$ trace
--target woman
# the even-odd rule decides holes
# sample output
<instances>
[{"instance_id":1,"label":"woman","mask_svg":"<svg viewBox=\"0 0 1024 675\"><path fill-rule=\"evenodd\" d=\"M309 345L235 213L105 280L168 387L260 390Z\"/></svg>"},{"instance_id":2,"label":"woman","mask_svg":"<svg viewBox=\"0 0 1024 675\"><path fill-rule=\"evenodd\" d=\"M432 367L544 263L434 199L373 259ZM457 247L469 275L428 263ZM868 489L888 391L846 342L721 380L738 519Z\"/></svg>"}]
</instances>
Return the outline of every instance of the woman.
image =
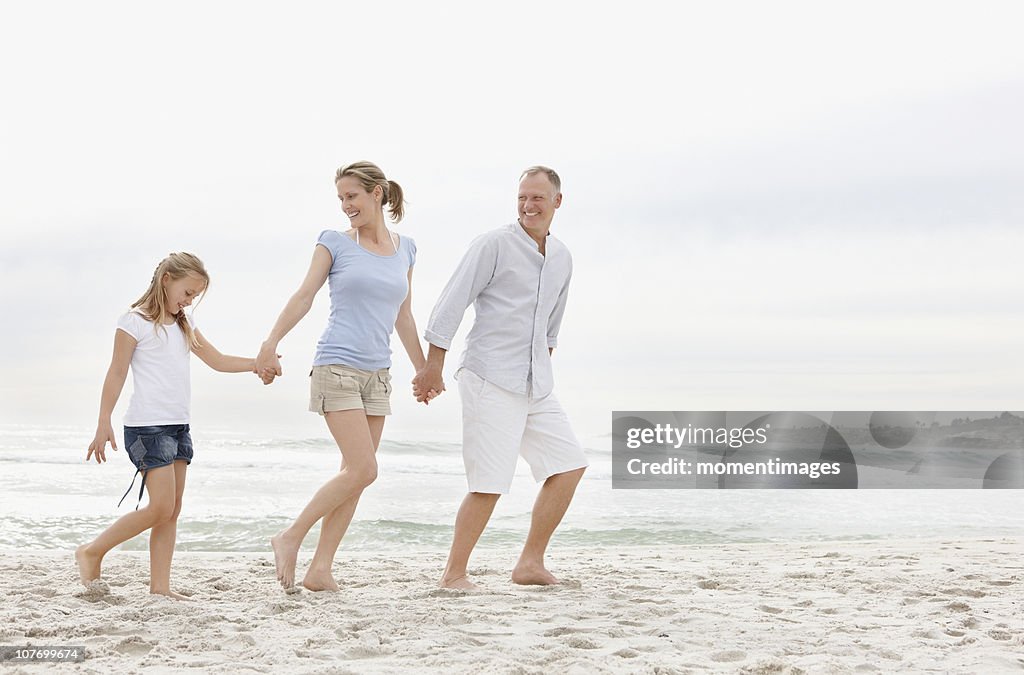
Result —
<instances>
[{"instance_id":1,"label":"woman","mask_svg":"<svg viewBox=\"0 0 1024 675\"><path fill-rule=\"evenodd\" d=\"M377 477L376 455L386 416L390 414L390 334L396 329L416 372L426 363L411 310L411 288L416 249L413 240L387 230L383 209L386 204L393 222L401 221L404 210L403 191L397 183L387 180L380 168L369 162L358 162L338 169L335 180L338 197L352 228L346 232L327 230L320 234L306 278L284 308L257 358L256 367L266 383L282 373L276 350L281 339L307 314L319 289L329 279L331 306L329 323L318 344L311 374L310 410L322 414L342 454L341 469L317 491L294 523L271 538L278 580L287 591L294 587L296 560L300 545L310 528L320 519L324 518L317 550L301 585L312 591L339 590L331 572L334 555L352 518L361 493Z\"/></svg>"}]
</instances>

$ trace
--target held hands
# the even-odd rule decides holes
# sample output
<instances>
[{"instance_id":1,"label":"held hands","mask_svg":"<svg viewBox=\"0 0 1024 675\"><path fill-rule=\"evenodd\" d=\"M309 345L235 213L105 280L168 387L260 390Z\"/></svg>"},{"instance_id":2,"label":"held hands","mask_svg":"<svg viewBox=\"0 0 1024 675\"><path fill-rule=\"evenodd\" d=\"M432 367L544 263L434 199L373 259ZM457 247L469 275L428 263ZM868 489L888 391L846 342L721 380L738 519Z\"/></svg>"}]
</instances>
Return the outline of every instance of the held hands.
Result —
<instances>
[{"instance_id":1,"label":"held hands","mask_svg":"<svg viewBox=\"0 0 1024 675\"><path fill-rule=\"evenodd\" d=\"M428 364L421 369L412 380L413 390L413 394L417 401L429 405L429 402L445 391L445 388L440 369L432 367Z\"/></svg>"},{"instance_id":2,"label":"held hands","mask_svg":"<svg viewBox=\"0 0 1024 675\"><path fill-rule=\"evenodd\" d=\"M276 349L271 349L264 345L261 349L255 361L253 372L258 375L265 385L272 383L276 377L283 374L280 362L281 355L276 353Z\"/></svg>"},{"instance_id":3,"label":"held hands","mask_svg":"<svg viewBox=\"0 0 1024 675\"><path fill-rule=\"evenodd\" d=\"M96 463L102 463L106 461L105 452L106 443L109 442L114 450L118 450L113 430L109 422L102 423L98 426L93 440L88 447L86 462L95 455Z\"/></svg>"}]
</instances>

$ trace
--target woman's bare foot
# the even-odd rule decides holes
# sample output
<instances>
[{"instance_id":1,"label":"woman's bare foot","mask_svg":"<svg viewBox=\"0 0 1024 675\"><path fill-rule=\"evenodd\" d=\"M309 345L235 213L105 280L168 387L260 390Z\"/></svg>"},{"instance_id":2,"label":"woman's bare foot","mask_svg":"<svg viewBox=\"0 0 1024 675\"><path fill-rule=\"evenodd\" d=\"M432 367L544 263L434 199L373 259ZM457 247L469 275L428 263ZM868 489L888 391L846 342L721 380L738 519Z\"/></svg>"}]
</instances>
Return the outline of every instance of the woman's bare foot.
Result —
<instances>
[{"instance_id":1,"label":"woman's bare foot","mask_svg":"<svg viewBox=\"0 0 1024 675\"><path fill-rule=\"evenodd\" d=\"M97 556L88 552L88 545L80 545L75 552L75 558L80 574L80 578L82 585L88 587L91 582L100 579L102 556Z\"/></svg>"},{"instance_id":2,"label":"woman's bare foot","mask_svg":"<svg viewBox=\"0 0 1024 675\"><path fill-rule=\"evenodd\" d=\"M528 563L520 561L514 569L511 576L513 583L521 585L554 585L560 583L542 564L534 563Z\"/></svg>"},{"instance_id":3,"label":"woman's bare foot","mask_svg":"<svg viewBox=\"0 0 1024 675\"><path fill-rule=\"evenodd\" d=\"M271 538L271 543L274 553L277 579L283 588L288 589L295 586L295 571L297 556L301 543L288 540L282 531Z\"/></svg>"},{"instance_id":4,"label":"woman's bare foot","mask_svg":"<svg viewBox=\"0 0 1024 675\"><path fill-rule=\"evenodd\" d=\"M477 585L468 580L467 576L463 574L463 575L450 578L446 577L439 582L439 587L460 590L474 590L479 589Z\"/></svg>"},{"instance_id":5,"label":"woman's bare foot","mask_svg":"<svg viewBox=\"0 0 1024 675\"><path fill-rule=\"evenodd\" d=\"M308 570L302 582L302 586L308 590L316 592L324 591L338 592L340 589L330 572L315 572L312 570Z\"/></svg>"}]
</instances>

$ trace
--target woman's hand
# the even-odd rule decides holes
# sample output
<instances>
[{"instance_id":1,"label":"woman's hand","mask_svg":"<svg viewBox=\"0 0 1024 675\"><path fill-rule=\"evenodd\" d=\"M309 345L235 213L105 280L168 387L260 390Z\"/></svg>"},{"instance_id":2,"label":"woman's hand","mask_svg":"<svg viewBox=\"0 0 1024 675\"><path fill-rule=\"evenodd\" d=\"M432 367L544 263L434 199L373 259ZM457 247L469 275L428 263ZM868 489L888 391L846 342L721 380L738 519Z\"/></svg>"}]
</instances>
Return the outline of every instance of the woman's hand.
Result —
<instances>
[{"instance_id":1,"label":"woman's hand","mask_svg":"<svg viewBox=\"0 0 1024 675\"><path fill-rule=\"evenodd\" d=\"M255 367L255 372L261 379L265 385L274 381L275 377L283 374L280 362L280 355L276 353L276 349L270 345L264 344L256 358Z\"/></svg>"}]
</instances>

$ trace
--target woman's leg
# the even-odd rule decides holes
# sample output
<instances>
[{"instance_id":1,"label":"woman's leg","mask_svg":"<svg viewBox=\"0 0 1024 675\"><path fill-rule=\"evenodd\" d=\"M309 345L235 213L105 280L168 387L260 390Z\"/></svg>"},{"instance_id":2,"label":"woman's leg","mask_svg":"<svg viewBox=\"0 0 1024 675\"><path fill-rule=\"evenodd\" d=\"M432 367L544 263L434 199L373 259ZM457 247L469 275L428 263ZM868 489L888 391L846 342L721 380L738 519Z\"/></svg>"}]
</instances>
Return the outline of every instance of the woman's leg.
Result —
<instances>
[{"instance_id":1,"label":"woman's leg","mask_svg":"<svg viewBox=\"0 0 1024 675\"><path fill-rule=\"evenodd\" d=\"M176 532L177 520L180 514L188 464L183 460L178 460L173 463L175 483L175 494L174 509L169 519L156 525L152 529L150 537L150 556L151 570L150 593L155 594L161 594L177 599L189 599L185 596L170 591L170 568L176 540Z\"/></svg>"},{"instance_id":2,"label":"woman's leg","mask_svg":"<svg viewBox=\"0 0 1024 675\"><path fill-rule=\"evenodd\" d=\"M329 412L325 415L328 426L344 457L344 467L318 490L293 524L273 537L271 543L274 550L278 581L286 589L294 586L295 566L299 548L304 537L315 523L352 497L357 496L376 479L377 469L372 440L365 412L361 409Z\"/></svg>"},{"instance_id":3,"label":"woman's leg","mask_svg":"<svg viewBox=\"0 0 1024 675\"><path fill-rule=\"evenodd\" d=\"M100 577L102 558L114 547L150 528L170 518L174 510L175 496L175 477L174 468L170 465L145 471L145 479L149 500L146 506L123 516L105 530L93 541L78 548L75 553L82 583L86 584Z\"/></svg>"},{"instance_id":4,"label":"woman's leg","mask_svg":"<svg viewBox=\"0 0 1024 675\"><path fill-rule=\"evenodd\" d=\"M325 516L321 525L321 530L317 548L308 570L302 582L303 586L312 591L338 591L338 586L332 575L332 565L339 545L352 519L361 493L357 493ZM367 415L366 419L374 452L378 450L385 420L385 416L371 416ZM344 454L342 458L341 470L345 469Z\"/></svg>"}]
</instances>

